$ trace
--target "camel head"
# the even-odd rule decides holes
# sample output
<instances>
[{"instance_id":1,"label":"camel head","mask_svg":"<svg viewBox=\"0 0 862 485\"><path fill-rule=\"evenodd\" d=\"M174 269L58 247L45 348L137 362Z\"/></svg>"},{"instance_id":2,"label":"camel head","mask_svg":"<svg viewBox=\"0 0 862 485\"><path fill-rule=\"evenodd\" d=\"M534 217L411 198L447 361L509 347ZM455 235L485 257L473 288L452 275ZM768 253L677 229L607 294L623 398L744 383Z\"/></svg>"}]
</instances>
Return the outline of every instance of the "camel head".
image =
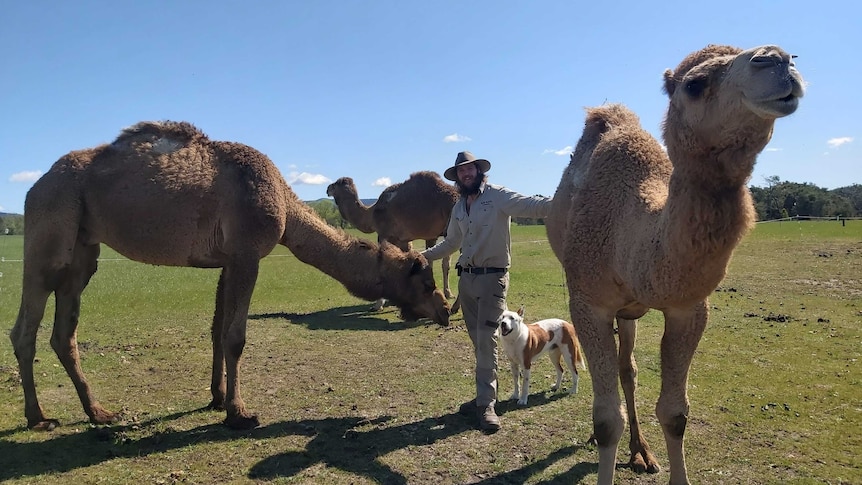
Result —
<instances>
[{"instance_id":1,"label":"camel head","mask_svg":"<svg viewBox=\"0 0 862 485\"><path fill-rule=\"evenodd\" d=\"M358 221L347 213L347 206L352 203L361 205L357 190L353 180L349 177L341 177L327 187L326 192L328 196L333 198L341 216L346 221L348 221L355 225Z\"/></svg>"},{"instance_id":2,"label":"camel head","mask_svg":"<svg viewBox=\"0 0 862 485\"><path fill-rule=\"evenodd\" d=\"M442 326L449 326L450 306L444 294L436 285L431 266L426 258L415 250L403 251L396 246L383 241L379 248L381 261L394 261L392 268L397 277L391 279L387 278L391 271L387 271L383 273L384 282L383 297L389 300L400 309L402 318L406 321L413 321L423 318L427 318Z\"/></svg>"},{"instance_id":3,"label":"camel head","mask_svg":"<svg viewBox=\"0 0 862 485\"><path fill-rule=\"evenodd\" d=\"M713 154L723 152L746 155L759 153L770 140L775 119L794 113L804 92L804 82L793 61L793 57L778 46L766 45L744 50L728 46L711 45L687 56L675 70L666 70L664 74L664 90L671 100L663 126L665 140L671 160L696 158L703 159L706 152ZM750 173L750 166L741 171Z\"/></svg>"},{"instance_id":4,"label":"camel head","mask_svg":"<svg viewBox=\"0 0 862 485\"><path fill-rule=\"evenodd\" d=\"M336 201L343 199L347 200L352 199L358 199L358 193L353 180L349 177L341 177L327 187L326 191L327 195L336 199Z\"/></svg>"}]
</instances>

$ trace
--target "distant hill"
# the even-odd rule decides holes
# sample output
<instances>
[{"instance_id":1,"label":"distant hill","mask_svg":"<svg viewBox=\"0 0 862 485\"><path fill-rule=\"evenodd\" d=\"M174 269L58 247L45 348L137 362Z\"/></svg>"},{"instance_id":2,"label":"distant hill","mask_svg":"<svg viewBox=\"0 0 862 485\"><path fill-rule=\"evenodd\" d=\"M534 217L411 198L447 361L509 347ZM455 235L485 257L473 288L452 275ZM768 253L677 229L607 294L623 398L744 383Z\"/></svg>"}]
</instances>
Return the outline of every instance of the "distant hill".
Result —
<instances>
[{"instance_id":1,"label":"distant hill","mask_svg":"<svg viewBox=\"0 0 862 485\"><path fill-rule=\"evenodd\" d=\"M0 212L0 217L9 216L22 216L22 214Z\"/></svg>"}]
</instances>

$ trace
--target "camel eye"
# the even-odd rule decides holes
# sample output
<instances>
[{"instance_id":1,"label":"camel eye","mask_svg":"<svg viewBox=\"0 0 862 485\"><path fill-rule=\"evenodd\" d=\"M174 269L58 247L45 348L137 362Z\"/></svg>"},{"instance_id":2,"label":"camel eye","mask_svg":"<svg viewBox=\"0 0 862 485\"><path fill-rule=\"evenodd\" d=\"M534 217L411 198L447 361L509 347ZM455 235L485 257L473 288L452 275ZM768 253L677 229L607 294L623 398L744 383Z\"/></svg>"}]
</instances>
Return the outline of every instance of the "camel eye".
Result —
<instances>
[{"instance_id":1,"label":"camel eye","mask_svg":"<svg viewBox=\"0 0 862 485\"><path fill-rule=\"evenodd\" d=\"M695 78L686 81L684 85L684 89L688 96L694 98L698 98L702 97L707 87L707 83L706 79L702 78Z\"/></svg>"}]
</instances>

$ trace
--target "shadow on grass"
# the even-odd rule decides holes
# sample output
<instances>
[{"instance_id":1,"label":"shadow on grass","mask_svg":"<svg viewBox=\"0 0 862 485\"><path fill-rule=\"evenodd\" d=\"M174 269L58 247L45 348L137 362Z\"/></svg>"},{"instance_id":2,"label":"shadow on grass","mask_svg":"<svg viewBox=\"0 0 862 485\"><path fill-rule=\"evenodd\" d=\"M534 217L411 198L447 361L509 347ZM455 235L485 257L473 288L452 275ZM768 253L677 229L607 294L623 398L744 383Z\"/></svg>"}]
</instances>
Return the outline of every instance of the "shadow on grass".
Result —
<instances>
[{"instance_id":1,"label":"shadow on grass","mask_svg":"<svg viewBox=\"0 0 862 485\"><path fill-rule=\"evenodd\" d=\"M407 483L404 477L376 459L390 452L412 446L427 445L472 429L471 422L456 414L448 414L388 428L384 424L393 418L386 416L373 419L358 417L347 417L278 422L248 431L233 431L220 424L207 425L185 431L160 431L138 440L125 436L130 426L92 427L83 432L59 436L49 440L20 443L0 439L0 456L4 457L4 466L0 467L0 481L67 472L119 458L143 457L201 444L251 438L262 439L294 435L312 437L303 451L274 455L255 464L248 473L251 478L263 479L293 476L317 462L351 473L368 477L382 483ZM141 428L179 418L188 412L166 416L135 425ZM89 426L85 423L75 423L70 426Z\"/></svg>"},{"instance_id":2,"label":"shadow on grass","mask_svg":"<svg viewBox=\"0 0 862 485\"><path fill-rule=\"evenodd\" d=\"M281 312L257 314L249 314L249 320L273 319L282 319L294 324L304 325L311 330L384 330L391 331L427 325L435 325L431 320L392 323L382 316L388 314L397 314L397 307L388 306L376 312L370 310L372 303L365 304L343 307L338 307L310 313L301 313Z\"/></svg>"},{"instance_id":3,"label":"shadow on grass","mask_svg":"<svg viewBox=\"0 0 862 485\"><path fill-rule=\"evenodd\" d=\"M315 463L365 477L378 483L405 484L410 480L378 459L392 452L414 446L425 446L475 429L473 420L454 413L389 427L385 424L394 418L387 416L375 418L344 417L277 422L248 431L233 431L220 424L211 424L184 431L173 431L168 424L165 431L154 431L151 435L138 439L127 436L132 425L89 428L83 432L59 436L44 441L16 442L0 439L0 456L4 457L4 466L0 467L0 481L64 473L121 458L139 458L202 444L238 440L275 438L292 435L310 437L305 449L270 456L253 465L248 472L249 479L268 480L295 477ZM547 457L515 470L491 477L481 483L520 483L562 459L570 457L586 446L574 445L557 450ZM595 463L580 463L549 483L573 483L597 471ZM158 424L163 425L200 409L161 417L133 425L140 430ZM75 423L70 426L90 426L85 423Z\"/></svg>"}]
</instances>

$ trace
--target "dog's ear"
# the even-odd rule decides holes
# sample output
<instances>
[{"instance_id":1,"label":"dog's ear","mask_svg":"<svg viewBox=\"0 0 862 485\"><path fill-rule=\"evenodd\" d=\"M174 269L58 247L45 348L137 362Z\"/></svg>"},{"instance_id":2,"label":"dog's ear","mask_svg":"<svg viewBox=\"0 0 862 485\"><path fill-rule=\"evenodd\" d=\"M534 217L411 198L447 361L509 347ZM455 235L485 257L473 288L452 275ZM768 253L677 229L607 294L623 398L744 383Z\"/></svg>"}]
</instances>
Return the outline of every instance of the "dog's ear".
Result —
<instances>
[{"instance_id":1,"label":"dog's ear","mask_svg":"<svg viewBox=\"0 0 862 485\"><path fill-rule=\"evenodd\" d=\"M522 319L524 316L525 310L525 306L523 305L521 305L517 312L517 313Z\"/></svg>"}]
</instances>

